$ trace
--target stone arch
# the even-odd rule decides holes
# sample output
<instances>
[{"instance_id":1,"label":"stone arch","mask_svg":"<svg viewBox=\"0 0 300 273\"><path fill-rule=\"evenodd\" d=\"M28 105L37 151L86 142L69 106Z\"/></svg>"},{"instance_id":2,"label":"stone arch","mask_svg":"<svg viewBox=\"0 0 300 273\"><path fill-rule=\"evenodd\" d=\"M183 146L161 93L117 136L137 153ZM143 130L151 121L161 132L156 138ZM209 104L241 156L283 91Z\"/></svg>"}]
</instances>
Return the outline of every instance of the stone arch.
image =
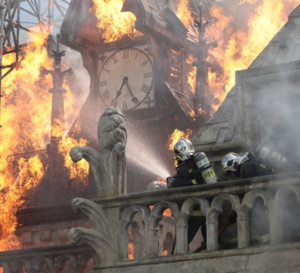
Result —
<instances>
[{"instance_id":1,"label":"stone arch","mask_svg":"<svg viewBox=\"0 0 300 273\"><path fill-rule=\"evenodd\" d=\"M167 255L171 253L173 248L174 236L171 232L167 232L165 237L163 241L163 252L166 252L166 256Z\"/></svg>"},{"instance_id":2,"label":"stone arch","mask_svg":"<svg viewBox=\"0 0 300 273\"><path fill-rule=\"evenodd\" d=\"M270 227L270 223L269 212L271 207L270 202L270 198L264 190L256 189L247 192L243 198L240 210L239 209L238 226L238 233L239 237L238 241L239 245L238 244L239 248L248 247L251 241L253 245L254 244L259 244L266 243L269 239ZM262 200L262 202L258 201Z\"/></svg>"},{"instance_id":3,"label":"stone arch","mask_svg":"<svg viewBox=\"0 0 300 273\"><path fill-rule=\"evenodd\" d=\"M276 244L284 242L300 241L300 188L295 186L286 186L281 188L277 191L275 195L273 207L274 209L271 226L273 230L272 229L271 236L271 244Z\"/></svg>"},{"instance_id":4,"label":"stone arch","mask_svg":"<svg viewBox=\"0 0 300 273\"><path fill-rule=\"evenodd\" d=\"M44 257L36 257L32 262L32 268L34 272L41 273L48 273L53 272L54 264L52 259Z\"/></svg>"},{"instance_id":5,"label":"stone arch","mask_svg":"<svg viewBox=\"0 0 300 273\"><path fill-rule=\"evenodd\" d=\"M99 261L97 261L97 256L92 253L85 253L78 256L78 260L77 265L75 269L76 273L92 273L94 265L99 263Z\"/></svg>"},{"instance_id":6,"label":"stone arch","mask_svg":"<svg viewBox=\"0 0 300 273\"><path fill-rule=\"evenodd\" d=\"M14 273L23 273L28 272L28 273L32 271L32 269L31 262L29 260L19 259L21 260L16 260L11 263L10 267L10 271Z\"/></svg>"},{"instance_id":7,"label":"stone arch","mask_svg":"<svg viewBox=\"0 0 300 273\"><path fill-rule=\"evenodd\" d=\"M4 262L0 262L0 271L2 267L3 273L10 273L10 269L8 263Z\"/></svg>"},{"instance_id":8,"label":"stone arch","mask_svg":"<svg viewBox=\"0 0 300 273\"><path fill-rule=\"evenodd\" d=\"M179 210L177 203L173 202L170 202L164 201L155 204L152 209L151 212L149 219L147 230L147 238L149 238L149 240L147 240L147 256L158 256L159 254L158 232L159 230L159 223L163 218L163 213L166 209L170 209L171 213L171 216L176 220L178 218Z\"/></svg>"},{"instance_id":9,"label":"stone arch","mask_svg":"<svg viewBox=\"0 0 300 273\"><path fill-rule=\"evenodd\" d=\"M145 225L146 226L142 229L146 229L147 226L150 213L150 209L146 206L133 205L133 206L128 207L123 211L122 216L120 223L120 254L122 259L128 258L128 251L129 237L129 233L128 229L133 222L134 222L134 218L136 214L140 214L141 215L141 219ZM137 230L136 236L140 235ZM142 239L141 237L140 240Z\"/></svg>"},{"instance_id":10,"label":"stone arch","mask_svg":"<svg viewBox=\"0 0 300 273\"><path fill-rule=\"evenodd\" d=\"M176 224L176 244L177 252L178 254L182 254L187 253L189 248L188 243L188 222L193 213L193 209L198 206L200 207L200 212L206 217L208 212L209 206L209 202L207 199L201 198L189 198L183 202Z\"/></svg>"},{"instance_id":11,"label":"stone arch","mask_svg":"<svg viewBox=\"0 0 300 273\"><path fill-rule=\"evenodd\" d=\"M241 202L240 198L236 195L232 194L221 194L212 199L211 207L207 215L207 250L217 250L219 242L219 234L227 230L227 229L234 220L236 214L234 213L239 213L240 205L241 207ZM219 228L219 218L224 212L228 213L228 217L224 218L224 222ZM225 203L231 205L231 210L224 210L223 206ZM236 231L233 232L236 233Z\"/></svg>"},{"instance_id":12,"label":"stone arch","mask_svg":"<svg viewBox=\"0 0 300 273\"><path fill-rule=\"evenodd\" d=\"M76 257L71 255L63 255L56 257L54 260L54 265L56 269L57 273L73 273L75 272L76 264Z\"/></svg>"},{"instance_id":13,"label":"stone arch","mask_svg":"<svg viewBox=\"0 0 300 273\"><path fill-rule=\"evenodd\" d=\"M223 210L223 205L222 207L224 201L229 201L231 204L233 209L237 211L239 210L241 204L241 200L240 199L237 195L229 194L221 194L217 196L212 200L211 209L214 209L220 212L224 211Z\"/></svg>"}]
</instances>

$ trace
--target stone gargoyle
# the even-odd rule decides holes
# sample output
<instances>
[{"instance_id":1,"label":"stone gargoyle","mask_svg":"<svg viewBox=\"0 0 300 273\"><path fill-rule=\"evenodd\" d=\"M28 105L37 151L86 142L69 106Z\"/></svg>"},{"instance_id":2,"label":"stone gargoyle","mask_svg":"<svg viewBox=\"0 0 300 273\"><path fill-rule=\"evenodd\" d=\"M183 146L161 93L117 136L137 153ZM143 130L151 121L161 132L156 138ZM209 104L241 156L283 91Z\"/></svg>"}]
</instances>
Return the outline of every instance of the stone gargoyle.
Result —
<instances>
[{"instance_id":1,"label":"stone gargoyle","mask_svg":"<svg viewBox=\"0 0 300 273\"><path fill-rule=\"evenodd\" d=\"M96 183L97 191L97 198L121 195L126 193L126 165L125 150L127 139L127 133L125 125L125 119L123 113L118 109L114 107L108 107L101 116L98 123L98 133L99 151L87 146L74 146L70 151L70 156L74 162L78 162L79 160L84 159L88 162Z\"/></svg>"}]
</instances>

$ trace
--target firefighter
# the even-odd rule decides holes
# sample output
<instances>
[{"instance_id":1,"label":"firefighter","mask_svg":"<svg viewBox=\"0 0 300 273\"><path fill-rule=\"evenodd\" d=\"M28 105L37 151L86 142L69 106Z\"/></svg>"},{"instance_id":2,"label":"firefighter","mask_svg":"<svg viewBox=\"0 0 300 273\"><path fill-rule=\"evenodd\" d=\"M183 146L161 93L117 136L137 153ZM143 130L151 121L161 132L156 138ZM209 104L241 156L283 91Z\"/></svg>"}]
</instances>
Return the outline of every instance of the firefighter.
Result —
<instances>
[{"instance_id":1,"label":"firefighter","mask_svg":"<svg viewBox=\"0 0 300 273\"><path fill-rule=\"evenodd\" d=\"M223 171L226 176L230 175L236 178L250 178L259 176L270 175L274 174L274 169L269 166L259 157L249 152L244 153L241 155L236 153L230 152L224 156L221 163ZM255 239L260 244L269 242L269 224L266 218L261 216L264 212L263 206L257 206L258 200L254 202L253 208L250 212L251 226L251 230L256 234ZM236 221L236 213L232 210L232 224ZM233 217L235 215L235 220Z\"/></svg>"},{"instance_id":2,"label":"firefighter","mask_svg":"<svg viewBox=\"0 0 300 273\"><path fill-rule=\"evenodd\" d=\"M188 186L195 185L217 183L217 177L207 157L204 152L195 153L195 150L191 142L188 139L182 138L174 144L174 152L175 156L173 158L174 161L177 161L176 171L176 175L172 177L167 177L167 184L168 188Z\"/></svg>"},{"instance_id":3,"label":"firefighter","mask_svg":"<svg viewBox=\"0 0 300 273\"><path fill-rule=\"evenodd\" d=\"M174 155L173 160L177 162L176 171L176 175L171 177L167 177L167 187L172 188L204 184L209 183L213 183L217 182L217 178L215 173L211 166L209 161L204 153L195 153L195 150L191 142L188 139L182 138L174 144ZM206 221L205 217L201 212L198 205L193 211L188 221L188 244L193 240L200 227L204 241L205 243L206 237ZM173 249L173 255L175 251L176 253L175 247Z\"/></svg>"},{"instance_id":4,"label":"firefighter","mask_svg":"<svg viewBox=\"0 0 300 273\"><path fill-rule=\"evenodd\" d=\"M242 154L242 155L232 152L226 154L223 158L221 163L223 172L226 176L230 175L237 178L250 178L254 177L274 174L274 169L268 166L260 159L253 154L249 152Z\"/></svg>"}]
</instances>

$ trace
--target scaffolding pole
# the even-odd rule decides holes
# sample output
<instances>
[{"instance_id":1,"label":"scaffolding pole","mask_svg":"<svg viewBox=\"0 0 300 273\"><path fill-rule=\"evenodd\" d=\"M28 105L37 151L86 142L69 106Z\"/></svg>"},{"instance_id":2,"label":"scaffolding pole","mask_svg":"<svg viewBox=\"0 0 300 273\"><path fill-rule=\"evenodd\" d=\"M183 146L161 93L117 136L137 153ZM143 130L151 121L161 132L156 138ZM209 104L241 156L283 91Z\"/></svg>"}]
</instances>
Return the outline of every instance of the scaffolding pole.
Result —
<instances>
[{"instance_id":1,"label":"scaffolding pole","mask_svg":"<svg viewBox=\"0 0 300 273\"><path fill-rule=\"evenodd\" d=\"M5 0L0 0L0 25L1 23L0 28L0 129L2 126L2 80L2 76L3 58L4 38L4 13L6 5L5 4Z\"/></svg>"}]
</instances>

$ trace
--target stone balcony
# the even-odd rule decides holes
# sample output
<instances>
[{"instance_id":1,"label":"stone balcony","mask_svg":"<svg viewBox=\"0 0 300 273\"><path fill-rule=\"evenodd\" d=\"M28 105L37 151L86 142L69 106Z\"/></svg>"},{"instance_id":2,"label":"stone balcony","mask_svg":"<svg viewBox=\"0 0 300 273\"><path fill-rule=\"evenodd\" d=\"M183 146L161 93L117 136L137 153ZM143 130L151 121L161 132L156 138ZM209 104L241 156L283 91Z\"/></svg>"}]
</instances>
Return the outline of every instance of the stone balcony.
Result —
<instances>
[{"instance_id":1,"label":"stone balcony","mask_svg":"<svg viewBox=\"0 0 300 273\"><path fill-rule=\"evenodd\" d=\"M63 272L71 272L75 271L88 272L89 258L95 262L94 271L101 272L184 272L188 270L200 272L281 272L300 272L300 263L298 258L300 246L300 205L299 200L300 173L290 173L280 175L222 182L211 185L195 186L134 194L110 198L104 198L92 201L93 205L101 207L109 219L116 219L110 231L119 230L113 235L118 243L116 259L110 259L108 254L113 253L110 249L102 248L101 243L97 243L90 233L75 232L78 240L74 240L74 230L70 234L74 241L79 241L80 245L71 245L26 249L0 253L0 264L4 269L4 273L21 272L21 265L25 266L25 271L30 272L34 270L52 272L59 270ZM187 241L187 220L196 206L200 206L202 213L206 216L207 234L207 248L198 253L191 253ZM227 216L233 209L237 214L237 222L232 224L223 232L219 232L226 222ZM171 255L170 251L175 233L177 240L177 255ZM98 217L96 213L87 213L91 222ZM77 205L76 209L81 209L86 214L87 207ZM134 257L131 258L129 245L133 247ZM172 213L168 216L164 213L167 209ZM265 228L261 234L260 224ZM97 225L94 225L94 231L97 232ZM68 261L69 267L63 268ZM119 222L114 216L119 215Z\"/></svg>"}]
</instances>

